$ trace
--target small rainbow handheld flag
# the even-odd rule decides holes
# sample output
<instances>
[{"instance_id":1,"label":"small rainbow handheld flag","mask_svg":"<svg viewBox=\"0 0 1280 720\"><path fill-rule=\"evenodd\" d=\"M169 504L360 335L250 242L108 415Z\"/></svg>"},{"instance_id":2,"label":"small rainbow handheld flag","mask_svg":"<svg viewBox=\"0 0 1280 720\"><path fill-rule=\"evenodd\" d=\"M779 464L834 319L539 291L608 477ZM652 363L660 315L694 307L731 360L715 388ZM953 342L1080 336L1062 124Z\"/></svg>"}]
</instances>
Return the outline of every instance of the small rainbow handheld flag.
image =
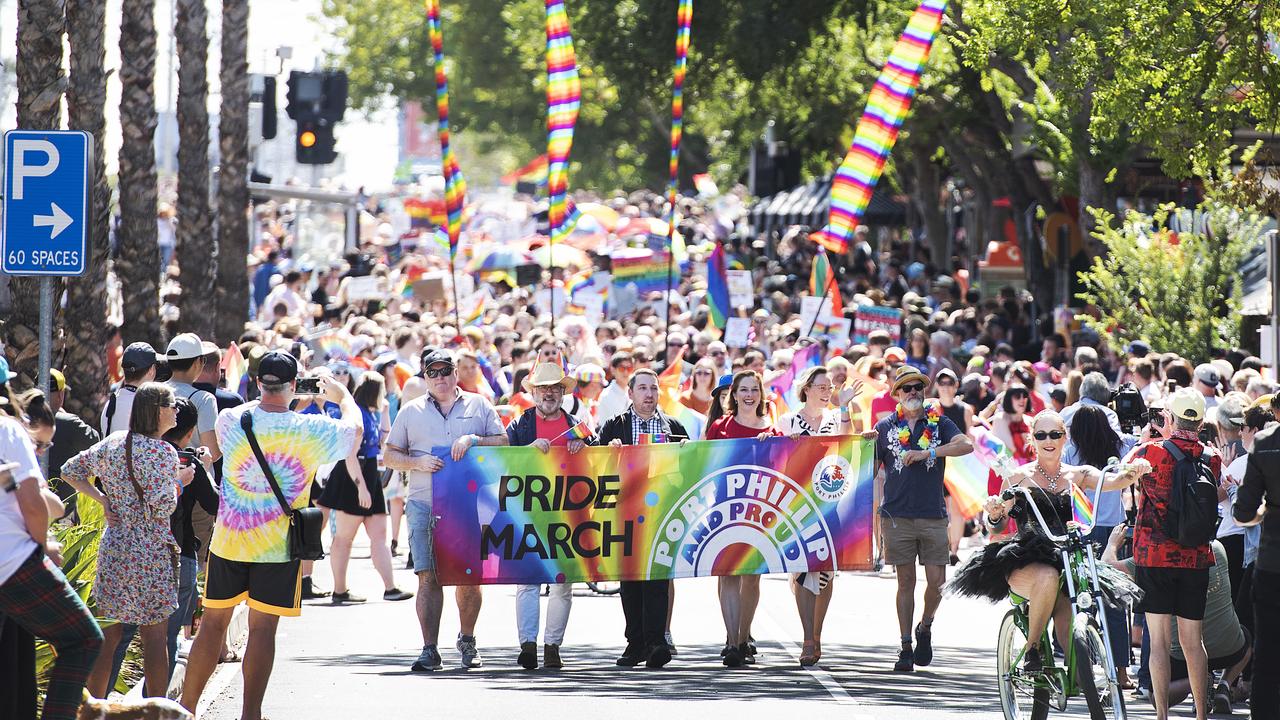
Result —
<instances>
[{"instance_id":1,"label":"small rainbow handheld flag","mask_svg":"<svg viewBox=\"0 0 1280 720\"><path fill-rule=\"evenodd\" d=\"M571 427L562 434L572 440L579 440L584 441L593 436L594 432L587 421L582 421Z\"/></svg>"},{"instance_id":2,"label":"small rainbow handheld flag","mask_svg":"<svg viewBox=\"0 0 1280 720\"><path fill-rule=\"evenodd\" d=\"M1077 524L1087 527L1092 527L1095 520L1094 508L1092 503L1081 486L1073 483L1071 490L1072 509L1073 519Z\"/></svg>"},{"instance_id":3,"label":"small rainbow handheld flag","mask_svg":"<svg viewBox=\"0 0 1280 720\"><path fill-rule=\"evenodd\" d=\"M667 433L641 433L636 439L636 445L662 444L667 442Z\"/></svg>"}]
</instances>

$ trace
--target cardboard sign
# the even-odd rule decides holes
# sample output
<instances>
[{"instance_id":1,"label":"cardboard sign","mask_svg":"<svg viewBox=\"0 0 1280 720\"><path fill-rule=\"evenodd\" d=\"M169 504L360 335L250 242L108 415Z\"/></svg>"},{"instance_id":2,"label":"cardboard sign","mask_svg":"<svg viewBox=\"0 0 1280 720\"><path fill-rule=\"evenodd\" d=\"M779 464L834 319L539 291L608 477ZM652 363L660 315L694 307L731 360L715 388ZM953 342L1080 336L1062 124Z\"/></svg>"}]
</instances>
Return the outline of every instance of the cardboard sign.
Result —
<instances>
[{"instance_id":1,"label":"cardboard sign","mask_svg":"<svg viewBox=\"0 0 1280 720\"><path fill-rule=\"evenodd\" d=\"M348 279L346 295L348 302L357 302L386 299L388 292L376 276L370 275L361 277L352 277Z\"/></svg>"},{"instance_id":2,"label":"cardboard sign","mask_svg":"<svg viewBox=\"0 0 1280 720\"><path fill-rule=\"evenodd\" d=\"M754 307L755 296L751 272L744 270L728 270L726 274L731 306L735 308L746 307Z\"/></svg>"},{"instance_id":3,"label":"cardboard sign","mask_svg":"<svg viewBox=\"0 0 1280 720\"><path fill-rule=\"evenodd\" d=\"M435 276L433 277L424 277L413 283L412 287L414 296L420 299L424 302L431 302L442 301L446 299L445 276Z\"/></svg>"},{"instance_id":4,"label":"cardboard sign","mask_svg":"<svg viewBox=\"0 0 1280 720\"><path fill-rule=\"evenodd\" d=\"M889 333L892 346L902 347L901 329L902 319L902 309L870 305L858 305L853 326L853 343L866 343L871 332L881 328Z\"/></svg>"},{"instance_id":5,"label":"cardboard sign","mask_svg":"<svg viewBox=\"0 0 1280 720\"><path fill-rule=\"evenodd\" d=\"M741 317L728 317L726 325L724 339L725 344L729 347L736 348L744 348L748 345L749 331L751 326L749 318Z\"/></svg>"}]
</instances>

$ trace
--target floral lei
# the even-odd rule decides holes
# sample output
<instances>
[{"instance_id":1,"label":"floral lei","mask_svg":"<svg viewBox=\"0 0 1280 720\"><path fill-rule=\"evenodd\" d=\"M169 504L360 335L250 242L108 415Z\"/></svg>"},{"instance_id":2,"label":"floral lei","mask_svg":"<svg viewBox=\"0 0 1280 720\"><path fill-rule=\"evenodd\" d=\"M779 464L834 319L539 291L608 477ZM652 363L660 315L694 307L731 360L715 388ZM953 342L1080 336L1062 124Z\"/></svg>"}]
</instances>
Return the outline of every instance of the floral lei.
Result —
<instances>
[{"instance_id":1,"label":"floral lei","mask_svg":"<svg viewBox=\"0 0 1280 720\"><path fill-rule=\"evenodd\" d=\"M925 450L937 445L938 437L938 426L941 415L941 408L938 402L925 402L925 427L916 443L920 450ZM900 402L896 407L897 431L898 442L891 446L895 459L895 470L901 471L903 464L902 457L910 448L910 427L907 421L903 407ZM932 469L935 461L932 457L926 460L926 469Z\"/></svg>"}]
</instances>

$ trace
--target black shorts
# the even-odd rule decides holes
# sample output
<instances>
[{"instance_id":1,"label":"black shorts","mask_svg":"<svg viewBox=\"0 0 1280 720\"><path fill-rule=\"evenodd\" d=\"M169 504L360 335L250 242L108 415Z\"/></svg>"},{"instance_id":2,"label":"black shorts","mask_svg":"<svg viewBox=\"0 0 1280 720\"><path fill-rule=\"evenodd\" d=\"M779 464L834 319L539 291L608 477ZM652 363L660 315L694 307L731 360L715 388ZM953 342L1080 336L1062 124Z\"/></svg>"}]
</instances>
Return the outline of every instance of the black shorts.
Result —
<instances>
[{"instance_id":1,"label":"black shorts","mask_svg":"<svg viewBox=\"0 0 1280 720\"><path fill-rule=\"evenodd\" d=\"M1247 627L1242 626L1242 631L1244 635L1244 642L1237 651L1221 658L1208 657L1208 667L1209 671L1230 669L1242 660L1253 644L1253 636ZM1189 675L1185 660L1170 656L1171 681L1186 679Z\"/></svg>"},{"instance_id":2,"label":"black shorts","mask_svg":"<svg viewBox=\"0 0 1280 720\"><path fill-rule=\"evenodd\" d=\"M1167 568L1136 566L1135 571L1135 582L1143 590L1143 598L1135 608L1135 612L1171 615L1192 620L1203 620L1207 598L1210 569Z\"/></svg>"},{"instance_id":3,"label":"black shorts","mask_svg":"<svg viewBox=\"0 0 1280 720\"><path fill-rule=\"evenodd\" d=\"M213 608L231 608L246 600L251 609L283 617L292 617L300 615L301 601L301 566L299 560L277 563L259 563L228 560L210 552L203 606Z\"/></svg>"}]
</instances>

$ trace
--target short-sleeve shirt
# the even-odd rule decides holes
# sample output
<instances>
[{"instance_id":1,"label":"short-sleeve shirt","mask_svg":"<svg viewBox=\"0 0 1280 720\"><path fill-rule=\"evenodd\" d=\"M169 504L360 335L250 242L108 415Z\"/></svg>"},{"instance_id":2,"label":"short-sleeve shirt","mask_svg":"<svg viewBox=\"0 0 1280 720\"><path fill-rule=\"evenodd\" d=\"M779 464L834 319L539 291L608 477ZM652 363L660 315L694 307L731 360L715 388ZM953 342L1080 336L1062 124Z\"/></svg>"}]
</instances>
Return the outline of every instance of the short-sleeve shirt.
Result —
<instances>
[{"instance_id":1,"label":"short-sleeve shirt","mask_svg":"<svg viewBox=\"0 0 1280 720\"><path fill-rule=\"evenodd\" d=\"M397 448L415 458L430 454L434 448L448 448L460 437L471 434L483 437L506 434L495 409L480 395L458 390L456 399L446 415L441 410L441 406L429 393L419 397L401 407L386 442L386 446ZM409 472L408 500L432 503L432 472L413 470Z\"/></svg>"},{"instance_id":2,"label":"short-sleeve shirt","mask_svg":"<svg viewBox=\"0 0 1280 720\"><path fill-rule=\"evenodd\" d=\"M218 414L216 431L219 444L223 451L224 467L220 504L210 546L211 552L227 560L266 563L285 562L290 559L287 543L288 520L270 486L240 424L242 414L252 412L253 431L286 500L293 509L307 507L309 486L319 465L343 460L351 451L362 430L359 417L337 420L320 415L304 415L292 412L262 412L254 402Z\"/></svg>"},{"instance_id":3,"label":"short-sleeve shirt","mask_svg":"<svg viewBox=\"0 0 1280 720\"><path fill-rule=\"evenodd\" d=\"M0 585L4 584L36 550L38 546L29 533L17 501L16 492L10 492L0 489ZM34 482L43 486L44 480L35 453L33 444L26 430L17 421L3 416L0 420L0 463L18 463L11 473L15 483Z\"/></svg>"},{"instance_id":4,"label":"short-sleeve shirt","mask_svg":"<svg viewBox=\"0 0 1280 720\"><path fill-rule=\"evenodd\" d=\"M1141 498L1134 535L1134 558L1137 565L1143 567L1202 569L1213 566L1214 556L1208 544L1193 548L1184 546L1169 538L1164 531L1163 524L1168 512L1175 461L1172 455L1165 450L1161 443L1153 442L1141 445L1135 454L1136 458L1144 458L1152 465L1152 472L1139 480ZM1192 433L1189 437L1180 435L1181 431L1176 431L1171 440L1189 458L1199 458L1203 452L1210 452L1210 466L1215 479L1221 476L1221 459L1216 453L1207 450Z\"/></svg>"},{"instance_id":5,"label":"short-sleeve shirt","mask_svg":"<svg viewBox=\"0 0 1280 720\"><path fill-rule=\"evenodd\" d=\"M839 409L828 409L823 412L818 428L812 427L804 418L800 412L790 413L779 419L776 425L777 430L785 436L800 435L833 435L838 433L841 426L840 413Z\"/></svg>"},{"instance_id":6,"label":"short-sleeve shirt","mask_svg":"<svg viewBox=\"0 0 1280 720\"><path fill-rule=\"evenodd\" d=\"M901 470L896 470L891 443L899 443L896 411L876 424L876 459L883 464L885 473L884 492L880 510L881 515L887 517L935 519L948 517L945 506L943 480L946 458L938 457L930 470L925 461L903 466ZM938 426L938 446L944 445L962 432L946 415L940 415ZM910 432L909 449L920 449L917 443L928 423L923 414Z\"/></svg>"},{"instance_id":7,"label":"short-sleeve shirt","mask_svg":"<svg viewBox=\"0 0 1280 720\"><path fill-rule=\"evenodd\" d=\"M137 388L129 385L123 385L114 391L115 405L110 417L108 419L108 411L111 407L110 399L104 406L101 415L100 425L101 431L101 437L106 437L114 433L128 430L134 399L136 395Z\"/></svg>"},{"instance_id":8,"label":"short-sleeve shirt","mask_svg":"<svg viewBox=\"0 0 1280 720\"><path fill-rule=\"evenodd\" d=\"M178 397L188 399L195 407L198 413L197 426L197 433L201 434L213 430L219 413L216 398L213 393L199 389L190 384L171 380L169 384Z\"/></svg>"},{"instance_id":9,"label":"short-sleeve shirt","mask_svg":"<svg viewBox=\"0 0 1280 720\"><path fill-rule=\"evenodd\" d=\"M567 434L570 427L568 414L562 412L559 419L555 421L547 421L535 415L534 420L536 438L548 440L551 446L567 446L570 439Z\"/></svg>"}]
</instances>

